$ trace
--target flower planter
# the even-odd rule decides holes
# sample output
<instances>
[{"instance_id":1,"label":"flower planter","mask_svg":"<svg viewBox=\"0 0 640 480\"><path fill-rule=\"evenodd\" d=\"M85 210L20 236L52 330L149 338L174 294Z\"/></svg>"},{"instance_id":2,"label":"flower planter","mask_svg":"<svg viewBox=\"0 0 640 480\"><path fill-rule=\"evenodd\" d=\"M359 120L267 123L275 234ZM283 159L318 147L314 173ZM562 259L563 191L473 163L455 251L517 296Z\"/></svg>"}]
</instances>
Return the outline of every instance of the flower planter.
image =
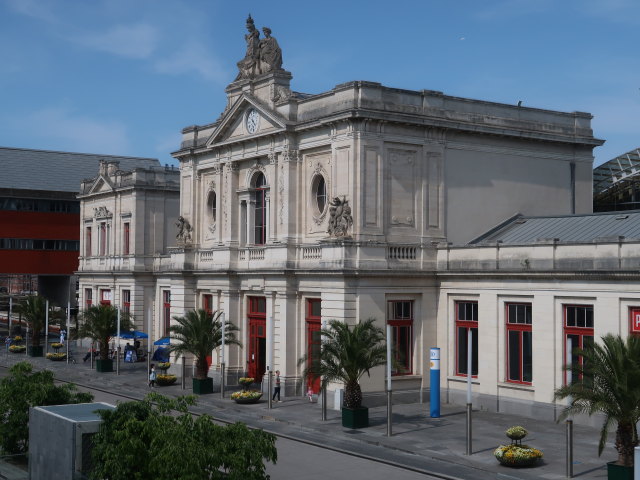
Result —
<instances>
[{"instance_id":1,"label":"flower planter","mask_svg":"<svg viewBox=\"0 0 640 480\"><path fill-rule=\"evenodd\" d=\"M168 386L172 385L176 383L177 379L176 375L166 374L159 374L156 378L156 384L159 386Z\"/></svg>"},{"instance_id":2,"label":"flower planter","mask_svg":"<svg viewBox=\"0 0 640 480\"><path fill-rule=\"evenodd\" d=\"M42 357L43 355L43 346L33 346L29 345L27 351L28 349L28 355L32 357Z\"/></svg>"},{"instance_id":3,"label":"flower planter","mask_svg":"<svg viewBox=\"0 0 640 480\"><path fill-rule=\"evenodd\" d=\"M357 428L364 428L369 426L368 407L361 407L356 409L352 409L344 407L342 407L342 426L348 428L356 429Z\"/></svg>"},{"instance_id":4,"label":"flower planter","mask_svg":"<svg viewBox=\"0 0 640 480\"><path fill-rule=\"evenodd\" d=\"M96 371L105 373L108 372L113 372L113 360L111 359L107 359L105 360L101 359L97 359L96 362Z\"/></svg>"},{"instance_id":5,"label":"flower planter","mask_svg":"<svg viewBox=\"0 0 640 480\"><path fill-rule=\"evenodd\" d=\"M503 445L499 446L494 452L494 455L501 465L512 467L529 467L534 466L539 463L543 455L541 451L527 445L518 445L512 444L507 446Z\"/></svg>"},{"instance_id":6,"label":"flower planter","mask_svg":"<svg viewBox=\"0 0 640 480\"><path fill-rule=\"evenodd\" d=\"M620 465L615 462L607 462L607 475L608 480L634 480L634 466L626 466Z\"/></svg>"},{"instance_id":7,"label":"flower planter","mask_svg":"<svg viewBox=\"0 0 640 480\"><path fill-rule=\"evenodd\" d=\"M9 347L9 351L12 353L24 353L26 349L26 346L22 345L13 345Z\"/></svg>"},{"instance_id":8,"label":"flower planter","mask_svg":"<svg viewBox=\"0 0 640 480\"><path fill-rule=\"evenodd\" d=\"M52 361L62 361L66 360L66 354L64 353L47 353L46 358Z\"/></svg>"},{"instance_id":9,"label":"flower planter","mask_svg":"<svg viewBox=\"0 0 640 480\"><path fill-rule=\"evenodd\" d=\"M213 379L208 377L204 379L192 378L192 389L194 394L209 394L213 393Z\"/></svg>"},{"instance_id":10,"label":"flower planter","mask_svg":"<svg viewBox=\"0 0 640 480\"><path fill-rule=\"evenodd\" d=\"M262 395L259 396L255 398L234 398L234 401L238 404L254 404L259 402L261 398Z\"/></svg>"}]
</instances>

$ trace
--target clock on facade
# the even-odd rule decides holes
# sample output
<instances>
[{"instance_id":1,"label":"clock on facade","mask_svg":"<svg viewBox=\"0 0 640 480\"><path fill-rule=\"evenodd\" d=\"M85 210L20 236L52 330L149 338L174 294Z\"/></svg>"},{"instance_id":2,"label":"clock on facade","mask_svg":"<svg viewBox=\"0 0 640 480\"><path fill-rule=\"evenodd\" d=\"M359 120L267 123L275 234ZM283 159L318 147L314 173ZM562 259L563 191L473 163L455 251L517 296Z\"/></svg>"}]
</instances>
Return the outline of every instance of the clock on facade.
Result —
<instances>
[{"instance_id":1,"label":"clock on facade","mask_svg":"<svg viewBox=\"0 0 640 480\"><path fill-rule=\"evenodd\" d=\"M249 133L252 134L256 132L258 128L259 120L260 118L258 112L254 109L250 109L247 114L246 119L246 126Z\"/></svg>"}]
</instances>

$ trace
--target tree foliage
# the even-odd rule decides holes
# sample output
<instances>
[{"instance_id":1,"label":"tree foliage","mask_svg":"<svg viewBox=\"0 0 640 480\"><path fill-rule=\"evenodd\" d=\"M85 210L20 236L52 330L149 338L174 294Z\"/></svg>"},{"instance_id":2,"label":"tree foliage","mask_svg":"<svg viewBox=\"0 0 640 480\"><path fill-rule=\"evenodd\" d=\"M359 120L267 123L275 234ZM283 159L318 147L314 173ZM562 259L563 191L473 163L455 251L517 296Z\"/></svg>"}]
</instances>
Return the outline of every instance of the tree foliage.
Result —
<instances>
[{"instance_id":1,"label":"tree foliage","mask_svg":"<svg viewBox=\"0 0 640 480\"><path fill-rule=\"evenodd\" d=\"M74 384L54 385L54 373L48 370L34 372L31 364L27 362L20 362L11 367L8 376L0 380L0 447L5 454L20 454L28 451L28 431L29 407L82 403L92 402L93 396L89 393L78 392Z\"/></svg>"},{"instance_id":2,"label":"tree foliage","mask_svg":"<svg viewBox=\"0 0 640 480\"><path fill-rule=\"evenodd\" d=\"M151 392L143 401L121 403L112 411L103 410L98 412L104 421L94 439L94 449L92 455L96 466L90 477L94 479L125 480L171 480L240 479L247 480L268 479L265 469L265 461L276 462L275 436L260 430L250 430L244 424L238 423L224 427L215 424L209 415L195 416L188 412L188 407L195 404L195 397L189 396L172 399Z\"/></svg>"},{"instance_id":3,"label":"tree foliage","mask_svg":"<svg viewBox=\"0 0 640 480\"><path fill-rule=\"evenodd\" d=\"M101 360L107 360L109 353L109 344L111 337L115 335L117 331L118 310L115 306L101 304L90 307L81 314L83 322L78 329L78 338L87 337L98 343ZM127 331L132 325L128 315L122 313L120 321L120 325L121 331Z\"/></svg>"},{"instance_id":4,"label":"tree foliage","mask_svg":"<svg viewBox=\"0 0 640 480\"><path fill-rule=\"evenodd\" d=\"M344 407L349 408L360 408L362 401L362 396L359 380L365 373L369 375L371 369L377 366L385 364L387 359L384 330L374 325L375 319L371 318L352 326L337 320L330 320L327 328L320 331L323 341L318 361L309 362L309 357L307 353L299 360L299 364L307 363L303 375L313 378L322 377L322 387L326 388L328 383L338 381L344 382L345 386Z\"/></svg>"},{"instance_id":5,"label":"tree foliage","mask_svg":"<svg viewBox=\"0 0 640 480\"><path fill-rule=\"evenodd\" d=\"M195 378L202 379L207 378L208 367L206 359L210 354L222 344L222 323L221 318L222 312L208 312L202 309L188 311L184 317L174 316L173 319L178 323L170 326L170 337L172 341L169 350L177 355L183 355L187 353L194 355L196 362ZM235 333L239 329L230 322L225 321L225 344L242 345L236 338Z\"/></svg>"},{"instance_id":6,"label":"tree foliage","mask_svg":"<svg viewBox=\"0 0 640 480\"><path fill-rule=\"evenodd\" d=\"M16 306L16 311L22 314L29 326L29 332L31 339L31 345L36 346L40 346L41 337L46 325L46 299L39 295L35 295L27 297ZM60 310L50 310L50 321L51 323L62 318Z\"/></svg>"},{"instance_id":7,"label":"tree foliage","mask_svg":"<svg viewBox=\"0 0 640 480\"><path fill-rule=\"evenodd\" d=\"M560 420L574 414L586 414L603 413L605 418L601 431L598 454L601 454L606 443L609 429L615 424L617 425L615 446L618 453L618 464L633 466L634 447L638 445L637 423L640 419L640 338L631 335L625 340L618 336L609 334L602 337L602 343L591 344L582 349L573 350L582 360L564 368L572 373L572 382L555 390L555 399L570 398L570 402L561 415Z\"/></svg>"}]
</instances>

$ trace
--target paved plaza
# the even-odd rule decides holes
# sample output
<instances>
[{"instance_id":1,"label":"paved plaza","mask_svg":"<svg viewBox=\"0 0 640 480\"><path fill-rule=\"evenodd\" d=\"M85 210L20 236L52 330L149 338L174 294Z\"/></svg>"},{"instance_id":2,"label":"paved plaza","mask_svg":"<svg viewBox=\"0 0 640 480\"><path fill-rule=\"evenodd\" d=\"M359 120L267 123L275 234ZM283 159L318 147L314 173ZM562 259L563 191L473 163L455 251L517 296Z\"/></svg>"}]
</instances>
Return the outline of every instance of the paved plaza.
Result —
<instances>
[{"instance_id":1,"label":"paved plaza","mask_svg":"<svg viewBox=\"0 0 640 480\"><path fill-rule=\"evenodd\" d=\"M415 404L393 405L393 437L386 437L386 407L370 408L370 428L355 430L341 427L340 412L328 409L326 422L321 420L321 405L307 401L307 397L285 398L270 409L265 399L254 405L238 405L230 398L230 390L224 399L218 393L200 396L196 411L209 414L223 421L241 421L283 436L323 447L409 467L418 472L430 473L446 478L479 479L565 479L565 425L502 414L475 411L473 421L473 456L465 455L465 411L463 406L443 405L441 418L429 418L429 404ZM90 368L90 362L82 363L82 353L76 353L77 364L69 364L2 352L0 366L4 367L28 359L37 369L48 368L55 372L58 379L132 398L141 398L150 391L147 385L146 363L121 364L120 376L113 373L99 373ZM617 459L611 440L601 458L597 454L598 428L576 425L574 429L574 477L582 479L595 479L606 478L606 462ZM503 431L513 425L523 425L530 431L525 442L544 451L544 463L535 468L515 469L499 466L493 455L493 450L499 445L509 442ZM156 392L171 396L191 393L189 378L186 391L181 389L180 380L175 386L155 388Z\"/></svg>"}]
</instances>

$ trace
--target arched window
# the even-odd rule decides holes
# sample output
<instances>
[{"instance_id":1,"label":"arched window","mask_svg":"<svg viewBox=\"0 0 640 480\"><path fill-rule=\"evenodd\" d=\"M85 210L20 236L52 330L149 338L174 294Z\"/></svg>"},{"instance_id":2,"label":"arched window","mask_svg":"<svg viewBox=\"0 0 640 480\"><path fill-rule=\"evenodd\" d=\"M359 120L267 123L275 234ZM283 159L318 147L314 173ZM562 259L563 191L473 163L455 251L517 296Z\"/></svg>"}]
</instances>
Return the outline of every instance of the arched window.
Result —
<instances>
[{"instance_id":1,"label":"arched window","mask_svg":"<svg viewBox=\"0 0 640 480\"><path fill-rule=\"evenodd\" d=\"M267 186L266 179L263 173L259 172L254 178L255 199L254 208L254 244L258 245L262 245L266 243L267 213L267 205L266 198Z\"/></svg>"},{"instance_id":2,"label":"arched window","mask_svg":"<svg viewBox=\"0 0 640 480\"><path fill-rule=\"evenodd\" d=\"M314 178L312 182L312 192L314 205L317 210L315 213L320 216L324 211L326 207L327 202L326 181L322 175L318 174Z\"/></svg>"},{"instance_id":3,"label":"arched window","mask_svg":"<svg viewBox=\"0 0 640 480\"><path fill-rule=\"evenodd\" d=\"M210 191L207 202L207 213L210 221L210 225L215 225L217 217L217 197L215 191Z\"/></svg>"}]
</instances>

